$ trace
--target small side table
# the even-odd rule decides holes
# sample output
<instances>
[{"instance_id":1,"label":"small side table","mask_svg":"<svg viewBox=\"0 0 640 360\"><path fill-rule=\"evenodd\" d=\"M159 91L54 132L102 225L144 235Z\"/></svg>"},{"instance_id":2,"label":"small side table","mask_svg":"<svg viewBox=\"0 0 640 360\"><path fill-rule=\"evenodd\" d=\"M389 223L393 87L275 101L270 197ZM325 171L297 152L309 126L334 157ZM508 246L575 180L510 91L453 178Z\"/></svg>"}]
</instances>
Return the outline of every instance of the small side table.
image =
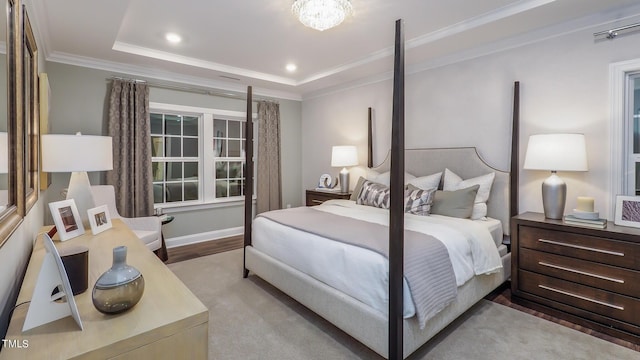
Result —
<instances>
[{"instance_id":1,"label":"small side table","mask_svg":"<svg viewBox=\"0 0 640 360\"><path fill-rule=\"evenodd\" d=\"M164 262L168 261L168 253L163 233L161 231L161 248L156 251L157 256ZM162 226L163 225L168 224L174 220L174 216L166 214L161 214L163 215L158 215L161 221Z\"/></svg>"}]
</instances>

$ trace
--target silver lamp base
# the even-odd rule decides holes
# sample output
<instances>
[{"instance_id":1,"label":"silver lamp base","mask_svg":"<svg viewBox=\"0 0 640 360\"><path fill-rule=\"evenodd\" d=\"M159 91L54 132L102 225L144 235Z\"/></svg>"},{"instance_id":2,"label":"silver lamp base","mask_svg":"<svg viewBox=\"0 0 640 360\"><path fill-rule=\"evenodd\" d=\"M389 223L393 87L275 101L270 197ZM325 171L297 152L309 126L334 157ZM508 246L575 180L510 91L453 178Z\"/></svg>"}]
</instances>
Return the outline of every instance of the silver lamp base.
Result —
<instances>
[{"instance_id":1,"label":"silver lamp base","mask_svg":"<svg viewBox=\"0 0 640 360\"><path fill-rule=\"evenodd\" d=\"M347 193L349 190L349 174L348 169L344 168L340 171L339 175L339 179L340 191L343 193Z\"/></svg>"},{"instance_id":2,"label":"silver lamp base","mask_svg":"<svg viewBox=\"0 0 640 360\"><path fill-rule=\"evenodd\" d=\"M566 184L553 170L551 176L542 183L542 198L545 217L551 219L563 219L564 211L566 200Z\"/></svg>"}]
</instances>

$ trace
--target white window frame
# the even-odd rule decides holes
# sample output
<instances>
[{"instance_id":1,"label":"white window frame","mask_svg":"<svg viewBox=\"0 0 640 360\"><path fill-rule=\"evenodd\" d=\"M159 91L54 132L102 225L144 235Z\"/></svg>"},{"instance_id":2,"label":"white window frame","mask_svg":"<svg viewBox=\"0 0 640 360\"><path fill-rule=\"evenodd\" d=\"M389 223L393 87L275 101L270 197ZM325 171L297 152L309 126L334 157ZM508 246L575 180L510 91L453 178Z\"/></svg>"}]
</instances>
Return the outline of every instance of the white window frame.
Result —
<instances>
[{"instance_id":1,"label":"white window frame","mask_svg":"<svg viewBox=\"0 0 640 360\"><path fill-rule=\"evenodd\" d=\"M636 184L636 163L640 163L640 152L634 154L634 136L635 132L634 109L633 110L635 92L634 80L640 80L640 71L634 72L627 72L625 78L626 86L624 104L625 109L624 116L625 144L624 146L627 159L625 166L624 177L624 193L621 195L626 195L635 196L637 191L636 186L640 184Z\"/></svg>"},{"instance_id":2,"label":"white window frame","mask_svg":"<svg viewBox=\"0 0 640 360\"><path fill-rule=\"evenodd\" d=\"M198 169L199 173L198 200L189 201L154 204L156 208L160 207L169 210L168 212L184 210L193 210L223 206L228 205L236 205L244 200L244 195L219 199L215 199L215 159L212 145L211 143L213 136L209 140L207 134L213 135L214 118L237 120L245 122L246 117L246 113L241 111L235 111L179 105L154 102L149 103L150 112L156 112L182 114L199 117L198 138L199 164ZM254 119L254 134L257 134L257 114L252 112L252 119ZM256 141L254 136L254 174L257 167L255 159L257 150ZM255 175L254 176L254 195L256 186ZM161 160L160 156L153 159Z\"/></svg>"}]
</instances>

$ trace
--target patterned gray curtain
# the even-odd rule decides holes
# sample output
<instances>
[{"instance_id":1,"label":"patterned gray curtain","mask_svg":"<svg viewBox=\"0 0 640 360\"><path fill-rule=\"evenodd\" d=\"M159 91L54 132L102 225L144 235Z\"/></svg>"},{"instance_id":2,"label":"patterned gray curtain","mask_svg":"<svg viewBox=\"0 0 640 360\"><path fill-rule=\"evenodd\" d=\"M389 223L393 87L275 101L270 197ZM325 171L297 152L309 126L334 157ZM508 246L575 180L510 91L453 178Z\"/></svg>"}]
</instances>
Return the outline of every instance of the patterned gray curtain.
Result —
<instances>
[{"instance_id":1,"label":"patterned gray curtain","mask_svg":"<svg viewBox=\"0 0 640 360\"><path fill-rule=\"evenodd\" d=\"M109 104L109 121L108 128L109 136L113 136L113 153L114 169L107 174L107 182L114 186L116 195L116 204L121 216L126 217L132 217L149 216L153 214L153 198L151 152L149 100L149 88L147 84L129 80L113 79Z\"/></svg>"},{"instance_id":2,"label":"patterned gray curtain","mask_svg":"<svg viewBox=\"0 0 640 360\"><path fill-rule=\"evenodd\" d=\"M279 104L267 101L258 101L258 128L257 173L257 199L256 203L257 207L256 212L258 213L282 208L281 191L281 172L280 149L280 123Z\"/></svg>"}]
</instances>

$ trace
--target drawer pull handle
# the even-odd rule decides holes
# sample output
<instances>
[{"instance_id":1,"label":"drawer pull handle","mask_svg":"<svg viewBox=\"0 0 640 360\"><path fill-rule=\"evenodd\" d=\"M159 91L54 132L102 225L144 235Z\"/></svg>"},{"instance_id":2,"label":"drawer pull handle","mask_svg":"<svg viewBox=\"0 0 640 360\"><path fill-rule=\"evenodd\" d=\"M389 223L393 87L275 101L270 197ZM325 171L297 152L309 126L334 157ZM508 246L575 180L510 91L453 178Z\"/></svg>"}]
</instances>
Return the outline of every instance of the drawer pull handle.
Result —
<instances>
[{"instance_id":1,"label":"drawer pull handle","mask_svg":"<svg viewBox=\"0 0 640 360\"><path fill-rule=\"evenodd\" d=\"M538 285L540 288L573 297L588 301L609 307L619 310L620 310L624 311L624 307L607 303L580 295L569 292L563 290L557 289L543 285Z\"/></svg>"},{"instance_id":2,"label":"drawer pull handle","mask_svg":"<svg viewBox=\"0 0 640 360\"><path fill-rule=\"evenodd\" d=\"M620 252L611 251L605 250L589 247L584 246L565 243L551 240L543 239L538 239L539 242L547 243L550 244L564 246L579 249L591 251L606 254L618 256L625 256L625 254Z\"/></svg>"},{"instance_id":3,"label":"drawer pull handle","mask_svg":"<svg viewBox=\"0 0 640 360\"><path fill-rule=\"evenodd\" d=\"M317 204L322 204L324 201L313 199L312 198L311 202Z\"/></svg>"},{"instance_id":4,"label":"drawer pull handle","mask_svg":"<svg viewBox=\"0 0 640 360\"><path fill-rule=\"evenodd\" d=\"M618 283L623 284L625 283L625 281L620 279L612 278L592 273L570 268L565 267L540 261L538 264L544 266L575 273L589 276Z\"/></svg>"}]
</instances>

